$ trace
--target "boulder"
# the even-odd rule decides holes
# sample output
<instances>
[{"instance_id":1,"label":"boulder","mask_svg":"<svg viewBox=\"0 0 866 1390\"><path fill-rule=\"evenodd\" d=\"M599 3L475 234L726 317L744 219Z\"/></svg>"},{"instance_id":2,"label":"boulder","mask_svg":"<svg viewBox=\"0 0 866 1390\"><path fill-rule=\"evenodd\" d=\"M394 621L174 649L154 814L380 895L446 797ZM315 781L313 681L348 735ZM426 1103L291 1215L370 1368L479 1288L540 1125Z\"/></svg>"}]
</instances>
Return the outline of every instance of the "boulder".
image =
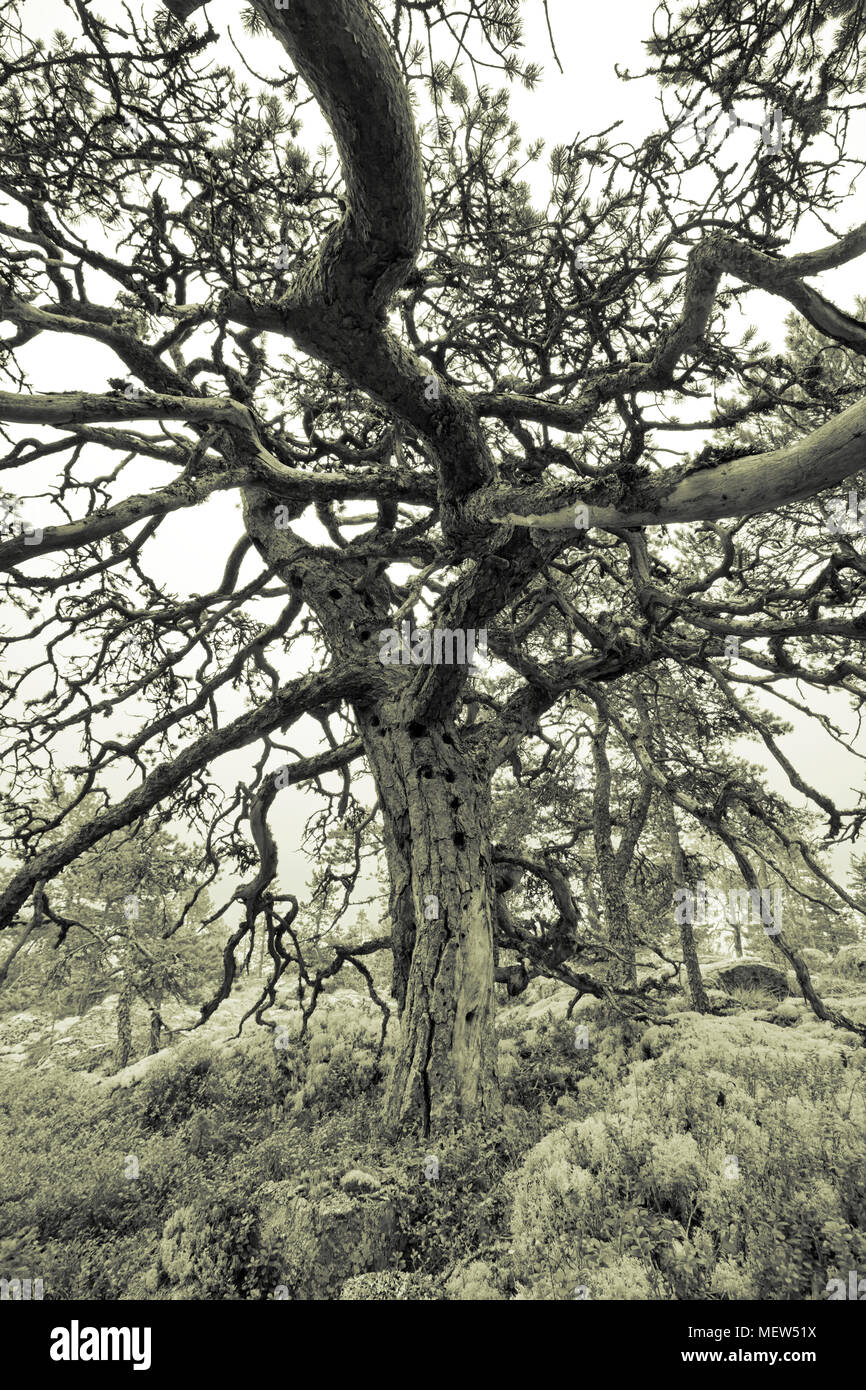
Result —
<instances>
[{"instance_id":1,"label":"boulder","mask_svg":"<svg viewBox=\"0 0 866 1390\"><path fill-rule=\"evenodd\" d=\"M787 997L790 992L785 971L758 961L737 961L725 966L717 967L704 974L704 982L709 988L720 989L730 992L736 990L757 990L769 992L781 999Z\"/></svg>"},{"instance_id":2,"label":"boulder","mask_svg":"<svg viewBox=\"0 0 866 1390\"><path fill-rule=\"evenodd\" d=\"M857 943L840 948L830 968L834 974L851 979L866 978L866 943Z\"/></svg>"},{"instance_id":3,"label":"boulder","mask_svg":"<svg viewBox=\"0 0 866 1390\"><path fill-rule=\"evenodd\" d=\"M402 1243L397 1220L397 1205L382 1185L374 1191L332 1192L313 1200L293 1192L290 1182L265 1183L260 1193L259 1220L262 1242L277 1255L284 1282L295 1300L334 1299L345 1282L357 1274L386 1270L393 1262Z\"/></svg>"},{"instance_id":4,"label":"boulder","mask_svg":"<svg viewBox=\"0 0 866 1390\"><path fill-rule=\"evenodd\" d=\"M808 947L799 947L799 953L805 962L810 972L825 970L829 962L829 957L825 952L816 948Z\"/></svg>"}]
</instances>

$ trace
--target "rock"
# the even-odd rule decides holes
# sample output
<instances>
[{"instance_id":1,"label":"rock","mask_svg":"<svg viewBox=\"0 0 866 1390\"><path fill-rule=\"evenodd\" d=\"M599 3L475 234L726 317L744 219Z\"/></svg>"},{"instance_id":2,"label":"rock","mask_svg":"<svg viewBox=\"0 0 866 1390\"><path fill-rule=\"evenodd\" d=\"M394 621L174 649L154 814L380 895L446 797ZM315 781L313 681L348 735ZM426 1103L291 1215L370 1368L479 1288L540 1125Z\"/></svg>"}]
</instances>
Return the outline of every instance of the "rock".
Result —
<instances>
[{"instance_id":1,"label":"rock","mask_svg":"<svg viewBox=\"0 0 866 1390\"><path fill-rule=\"evenodd\" d=\"M108 1094L120 1089L127 1089L137 1084L154 1069L166 1063L166 1052L160 1052L142 1058L110 1076L97 1078L97 1085Z\"/></svg>"},{"instance_id":2,"label":"rock","mask_svg":"<svg viewBox=\"0 0 866 1390\"><path fill-rule=\"evenodd\" d=\"M374 1174L358 1169L352 1169L343 1175L340 1181L340 1186L345 1192L354 1193L367 1193L378 1191L381 1187L381 1180Z\"/></svg>"},{"instance_id":3,"label":"rock","mask_svg":"<svg viewBox=\"0 0 866 1390\"><path fill-rule=\"evenodd\" d=\"M788 996L789 990L785 972L775 967L756 961L739 961L728 965L714 968L704 975L705 984L710 988L720 988L729 992L735 990L757 990L769 992L781 999Z\"/></svg>"},{"instance_id":4,"label":"rock","mask_svg":"<svg viewBox=\"0 0 866 1390\"><path fill-rule=\"evenodd\" d=\"M866 944L856 943L841 948L836 955L831 967L833 973L848 978L866 978Z\"/></svg>"},{"instance_id":5,"label":"rock","mask_svg":"<svg viewBox=\"0 0 866 1390\"><path fill-rule=\"evenodd\" d=\"M810 972L826 969L829 962L829 957L825 952L816 948L806 947L799 947L799 953L805 962Z\"/></svg>"},{"instance_id":6,"label":"rock","mask_svg":"<svg viewBox=\"0 0 866 1390\"><path fill-rule=\"evenodd\" d=\"M290 1183L276 1182L266 1184L261 1191L259 1219L262 1241L283 1260L282 1282L292 1289L293 1298L301 1300L332 1299L351 1276L385 1269L393 1262L403 1242L398 1228L396 1204L380 1185L378 1190L354 1194L344 1191L330 1193L316 1202L294 1194Z\"/></svg>"},{"instance_id":7,"label":"rock","mask_svg":"<svg viewBox=\"0 0 866 1390\"><path fill-rule=\"evenodd\" d=\"M546 996L531 1004L521 1012L520 1017L522 1024L529 1026L537 1023L542 1020L558 1019L565 1018L569 1007L575 996L575 988L559 985L555 992Z\"/></svg>"}]
</instances>

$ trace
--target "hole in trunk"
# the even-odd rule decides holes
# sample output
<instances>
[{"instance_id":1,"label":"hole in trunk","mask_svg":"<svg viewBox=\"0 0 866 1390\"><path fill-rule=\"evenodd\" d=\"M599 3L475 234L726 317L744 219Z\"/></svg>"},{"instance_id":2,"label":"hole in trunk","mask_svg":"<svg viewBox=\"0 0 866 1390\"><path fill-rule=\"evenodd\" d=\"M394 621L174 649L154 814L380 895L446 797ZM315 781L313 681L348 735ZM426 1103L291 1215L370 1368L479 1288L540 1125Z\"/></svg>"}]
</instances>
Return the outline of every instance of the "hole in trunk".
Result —
<instances>
[{"instance_id":1,"label":"hole in trunk","mask_svg":"<svg viewBox=\"0 0 866 1390\"><path fill-rule=\"evenodd\" d=\"M414 720L409 723L407 730L411 738L418 739L424 736L427 731L424 724Z\"/></svg>"},{"instance_id":2,"label":"hole in trunk","mask_svg":"<svg viewBox=\"0 0 866 1390\"><path fill-rule=\"evenodd\" d=\"M464 832L458 830L453 837L453 843L459 848L465 847L466 839Z\"/></svg>"},{"instance_id":3,"label":"hole in trunk","mask_svg":"<svg viewBox=\"0 0 866 1390\"><path fill-rule=\"evenodd\" d=\"M445 781L450 784L455 782L456 778L455 773L449 769L445 774Z\"/></svg>"}]
</instances>

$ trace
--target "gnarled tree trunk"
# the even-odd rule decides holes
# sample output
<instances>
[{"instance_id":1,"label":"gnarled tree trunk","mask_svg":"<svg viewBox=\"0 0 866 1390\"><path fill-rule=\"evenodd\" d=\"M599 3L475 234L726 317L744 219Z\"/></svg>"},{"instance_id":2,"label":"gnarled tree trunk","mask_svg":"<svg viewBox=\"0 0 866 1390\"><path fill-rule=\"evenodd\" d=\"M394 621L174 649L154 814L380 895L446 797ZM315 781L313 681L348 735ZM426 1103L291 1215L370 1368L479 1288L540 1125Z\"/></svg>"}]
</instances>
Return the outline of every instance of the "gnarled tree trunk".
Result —
<instances>
[{"instance_id":1,"label":"gnarled tree trunk","mask_svg":"<svg viewBox=\"0 0 866 1390\"><path fill-rule=\"evenodd\" d=\"M379 706L377 712L359 716L384 815L386 849L391 877L391 912L394 935L395 993L402 1007L401 1040L386 1107L392 1123L434 1134L474 1118L492 1118L501 1106L495 1061L493 954L495 893L489 827L487 772L476 768L461 747L457 729L449 721L401 726L397 707Z\"/></svg>"}]
</instances>

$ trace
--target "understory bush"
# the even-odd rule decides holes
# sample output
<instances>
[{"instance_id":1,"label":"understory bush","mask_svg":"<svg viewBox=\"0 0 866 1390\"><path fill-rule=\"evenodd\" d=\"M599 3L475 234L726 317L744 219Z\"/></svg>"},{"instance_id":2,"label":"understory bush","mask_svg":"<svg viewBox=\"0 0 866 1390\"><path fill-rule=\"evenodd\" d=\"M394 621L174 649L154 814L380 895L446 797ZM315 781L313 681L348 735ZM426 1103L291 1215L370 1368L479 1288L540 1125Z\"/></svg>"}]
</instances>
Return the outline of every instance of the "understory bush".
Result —
<instances>
[{"instance_id":1,"label":"understory bush","mask_svg":"<svg viewBox=\"0 0 866 1390\"><path fill-rule=\"evenodd\" d=\"M862 1161L866 1053L852 1036L820 1023L796 1000L773 1004L765 1022L745 1014L701 1018L673 999L652 1028L591 1001L565 1019L566 997L554 988L506 1006L499 1021L504 1112L499 1124L426 1140L392 1138L380 1121L392 1043L380 1054L380 1019L371 1007L330 996L301 1040L298 1010L273 1010L279 1025L210 1047L198 1039L165 1053L136 1086L113 1091L61 1068L7 1072L0 1109L0 1277L43 1278L45 1299L250 1299L331 1297L347 1300L658 1299L803 1299L825 1297L828 1279L866 1268L866 1175Z\"/></svg>"},{"instance_id":2,"label":"understory bush","mask_svg":"<svg viewBox=\"0 0 866 1390\"><path fill-rule=\"evenodd\" d=\"M516 1182L511 1226L519 1298L702 1299L716 1298L798 1300L824 1297L828 1279L866 1264L866 1172L862 1159L862 1137L866 1123L866 1051L839 1045L831 1038L787 1036L783 1048L776 1029L747 1019L711 1019L685 1013L671 1028L651 1027L640 1040L642 1053L598 1111L549 1133L530 1153Z\"/></svg>"}]
</instances>

